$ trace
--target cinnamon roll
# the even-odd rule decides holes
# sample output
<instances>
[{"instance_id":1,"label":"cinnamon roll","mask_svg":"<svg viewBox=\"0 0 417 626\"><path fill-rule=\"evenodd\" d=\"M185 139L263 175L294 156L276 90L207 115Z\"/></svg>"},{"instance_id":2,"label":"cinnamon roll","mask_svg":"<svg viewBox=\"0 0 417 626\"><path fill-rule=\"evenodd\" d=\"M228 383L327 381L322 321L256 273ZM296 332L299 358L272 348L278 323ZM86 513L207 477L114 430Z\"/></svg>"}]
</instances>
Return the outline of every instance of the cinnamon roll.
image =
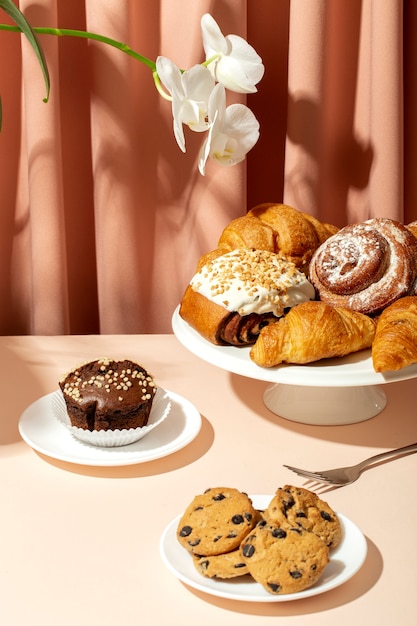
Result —
<instances>
[{"instance_id":1,"label":"cinnamon roll","mask_svg":"<svg viewBox=\"0 0 417 626\"><path fill-rule=\"evenodd\" d=\"M370 315L377 314L399 298L413 292L417 275L417 239L410 230L400 223L387 218L374 218L367 221L346 226L323 243L313 255L309 268L309 277L315 288L320 299L325 302L334 306L345 307Z\"/></svg>"},{"instance_id":2,"label":"cinnamon roll","mask_svg":"<svg viewBox=\"0 0 417 626\"><path fill-rule=\"evenodd\" d=\"M241 346L254 344L262 328L278 319L270 312L258 313L251 313L247 315L242 315L235 311L230 311L203 296L188 285L182 299L180 309L180 316L202 336L215 345L226 345Z\"/></svg>"},{"instance_id":3,"label":"cinnamon roll","mask_svg":"<svg viewBox=\"0 0 417 626\"><path fill-rule=\"evenodd\" d=\"M407 223L407 227L417 238L417 220L416 220L412 222L408 224Z\"/></svg>"}]
</instances>

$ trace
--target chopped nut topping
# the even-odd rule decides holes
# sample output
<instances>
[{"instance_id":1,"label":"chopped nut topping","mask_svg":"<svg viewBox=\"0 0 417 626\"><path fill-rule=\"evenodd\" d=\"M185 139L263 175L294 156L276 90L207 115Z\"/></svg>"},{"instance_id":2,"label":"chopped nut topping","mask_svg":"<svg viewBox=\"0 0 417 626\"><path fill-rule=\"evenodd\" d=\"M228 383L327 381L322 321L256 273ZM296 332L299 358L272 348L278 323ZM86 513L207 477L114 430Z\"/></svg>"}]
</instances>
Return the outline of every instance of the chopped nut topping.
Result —
<instances>
[{"instance_id":1,"label":"chopped nut topping","mask_svg":"<svg viewBox=\"0 0 417 626\"><path fill-rule=\"evenodd\" d=\"M252 312L266 312L271 311L278 316L283 314L284 307L288 305L288 293L292 293L294 303L315 298L314 289L303 273L298 270L295 264L277 254L262 250L237 249L209 261L192 279L190 283L193 290L200 293L210 300L223 306L230 311L236 311L242 315Z\"/></svg>"}]
</instances>

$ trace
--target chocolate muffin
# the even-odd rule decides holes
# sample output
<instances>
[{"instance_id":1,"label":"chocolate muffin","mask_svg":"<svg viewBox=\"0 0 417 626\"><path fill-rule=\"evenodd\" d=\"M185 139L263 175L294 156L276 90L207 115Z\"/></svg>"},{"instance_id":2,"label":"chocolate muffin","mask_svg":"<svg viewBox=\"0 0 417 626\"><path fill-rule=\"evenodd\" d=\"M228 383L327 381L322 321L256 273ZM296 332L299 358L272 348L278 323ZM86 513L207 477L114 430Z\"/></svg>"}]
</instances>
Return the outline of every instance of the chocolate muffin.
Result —
<instances>
[{"instance_id":1,"label":"chocolate muffin","mask_svg":"<svg viewBox=\"0 0 417 626\"><path fill-rule=\"evenodd\" d=\"M72 425L85 430L94 431L139 428L147 425L157 387L152 377L143 367L128 359L118 361L108 358L101 358L79 366L65 375L59 382L60 387L65 401L68 415Z\"/></svg>"}]
</instances>

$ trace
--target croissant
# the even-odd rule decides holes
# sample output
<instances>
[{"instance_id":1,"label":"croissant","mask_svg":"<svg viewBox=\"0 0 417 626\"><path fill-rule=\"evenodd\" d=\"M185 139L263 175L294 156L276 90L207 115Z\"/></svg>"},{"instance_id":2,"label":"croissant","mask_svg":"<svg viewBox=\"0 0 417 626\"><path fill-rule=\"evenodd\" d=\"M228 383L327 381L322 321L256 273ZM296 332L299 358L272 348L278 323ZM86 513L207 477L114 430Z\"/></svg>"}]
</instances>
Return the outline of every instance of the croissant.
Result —
<instances>
[{"instance_id":1,"label":"croissant","mask_svg":"<svg viewBox=\"0 0 417 626\"><path fill-rule=\"evenodd\" d=\"M265 250L276 253L276 236L274 231L270 225L261 221L252 215L246 214L235 219L230 222L223 231L218 242L218 247L224 251L228 251L240 248L247 248Z\"/></svg>"},{"instance_id":2,"label":"croissant","mask_svg":"<svg viewBox=\"0 0 417 626\"><path fill-rule=\"evenodd\" d=\"M323 223L313 217L285 204L265 203L252 208L246 215L231 221L223 231L218 242L218 247L225 250L232 250L238 248L249 248L266 250L279 254L296 265L298 269L306 273L313 253L327 238L338 231L338 227Z\"/></svg>"},{"instance_id":3,"label":"croissant","mask_svg":"<svg viewBox=\"0 0 417 626\"><path fill-rule=\"evenodd\" d=\"M267 327L262 329L250 352L250 358L258 365L262 367L272 367L282 363L305 364L323 359L343 356L370 347L374 337L376 323L372 318L352 310L341 308L336 308L319 301L310 301L298 305L290 310L286 315Z\"/></svg>"},{"instance_id":4,"label":"croissant","mask_svg":"<svg viewBox=\"0 0 417 626\"><path fill-rule=\"evenodd\" d=\"M373 366L376 372L396 371L417 362L417 296L405 296L387 307L381 314L377 323L376 332L372 348L372 354Z\"/></svg>"},{"instance_id":5,"label":"croissant","mask_svg":"<svg viewBox=\"0 0 417 626\"><path fill-rule=\"evenodd\" d=\"M224 254L224 250L218 248L216 249L211 251L205 254L200 257L197 263L196 270L196 272L198 272L205 266Z\"/></svg>"},{"instance_id":6,"label":"croissant","mask_svg":"<svg viewBox=\"0 0 417 626\"><path fill-rule=\"evenodd\" d=\"M305 251L322 243L330 236L334 234L339 230L336 226L322 222L310 215L300 211L288 205L272 203L263 203L256 206L249 211L247 215L252 215L257 217L263 222L271 225L277 236L277 243L280 250L295 253L299 252L304 253Z\"/></svg>"}]
</instances>

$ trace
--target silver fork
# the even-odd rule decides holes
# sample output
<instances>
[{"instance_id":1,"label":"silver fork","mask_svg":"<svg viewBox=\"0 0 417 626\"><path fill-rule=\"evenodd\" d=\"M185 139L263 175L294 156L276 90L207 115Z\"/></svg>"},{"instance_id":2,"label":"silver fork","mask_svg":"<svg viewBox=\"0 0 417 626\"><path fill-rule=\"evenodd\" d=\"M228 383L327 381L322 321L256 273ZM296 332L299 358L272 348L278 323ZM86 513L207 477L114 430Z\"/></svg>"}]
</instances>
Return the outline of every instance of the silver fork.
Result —
<instances>
[{"instance_id":1,"label":"silver fork","mask_svg":"<svg viewBox=\"0 0 417 626\"><path fill-rule=\"evenodd\" d=\"M398 457L417 452L417 443L377 454L355 465L316 472L305 470L284 464L284 466L297 474L310 480L325 483L332 485L341 486L351 484L359 478L364 469L374 465L376 462L393 457Z\"/></svg>"}]
</instances>

